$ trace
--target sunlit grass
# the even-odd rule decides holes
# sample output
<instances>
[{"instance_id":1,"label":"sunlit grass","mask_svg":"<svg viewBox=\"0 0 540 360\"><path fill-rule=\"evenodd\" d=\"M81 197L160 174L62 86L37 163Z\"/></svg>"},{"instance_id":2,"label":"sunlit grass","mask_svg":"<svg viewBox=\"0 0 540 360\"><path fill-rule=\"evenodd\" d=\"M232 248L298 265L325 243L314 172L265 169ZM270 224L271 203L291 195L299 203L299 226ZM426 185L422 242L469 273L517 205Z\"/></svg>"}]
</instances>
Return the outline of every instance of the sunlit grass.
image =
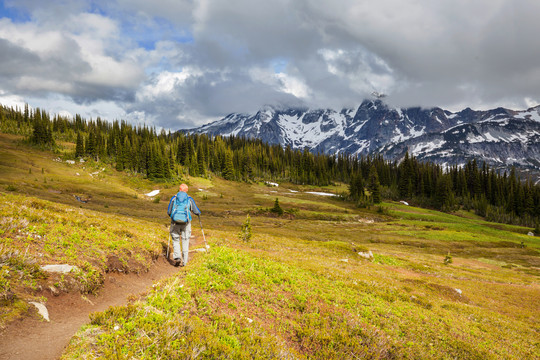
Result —
<instances>
[{"instance_id":1,"label":"sunlit grass","mask_svg":"<svg viewBox=\"0 0 540 360\"><path fill-rule=\"evenodd\" d=\"M325 188L282 184L277 188L258 183L235 183L216 178L183 178L175 182L154 183L135 174L116 172L111 166L90 162L72 165L53 161L57 155L28 148L17 142L17 137L0 135L0 237L3 246L0 285L2 300L14 293L16 299L5 302L4 322L24 314L30 297L23 290L48 282L64 291L81 291L80 287L99 288L100 275L114 259L133 271L143 271L160 252L167 235L166 205L180 182L186 182L202 212L201 219L210 248L209 254L195 254L190 264L173 277L161 280L154 289L129 305L93 314L91 324L80 330L63 357L67 358L330 358L521 359L538 357L539 268L538 237L527 236L527 228L490 223L465 210L450 214L393 203L384 203L381 208L358 209L351 203L332 198L301 193L307 191L346 192L346 183ZM68 280L48 279L36 267L51 262L76 264L81 270L71 278L81 286L70 290ZM248 243L240 240L237 235L249 212L253 236ZM282 217L268 212L277 197L285 213ZM153 189L161 189L159 202L143 195ZM363 259L358 252L373 251L373 260ZM87 204L76 201L74 195L92 198ZM197 220L192 233L203 236ZM444 258L450 255L453 261L445 265Z\"/></svg>"},{"instance_id":2,"label":"sunlit grass","mask_svg":"<svg viewBox=\"0 0 540 360\"><path fill-rule=\"evenodd\" d=\"M116 353L129 357L187 357L197 350L202 358L230 357L235 358L275 358L286 354L301 358L462 358L519 358L531 356L538 350L534 330L529 326L536 322L530 313L534 308L514 308L519 298L506 291L510 298L503 307L509 314L502 314L479 304L473 285L454 280L421 279L404 275L388 276L384 266L395 266L400 263L386 256L373 263L336 261L334 257L316 265L319 254L329 255L322 248L303 257L302 261L288 257L276 260L274 255L215 246L210 253L197 259L190 270L160 283L151 294L127 307L113 309L93 316L92 326L78 333L64 358L76 358L84 350L89 359ZM537 290L521 293L531 299L537 294ZM99 336L84 337L90 330ZM393 264L380 265L382 259ZM338 250L343 244L334 243Z\"/></svg>"}]
</instances>

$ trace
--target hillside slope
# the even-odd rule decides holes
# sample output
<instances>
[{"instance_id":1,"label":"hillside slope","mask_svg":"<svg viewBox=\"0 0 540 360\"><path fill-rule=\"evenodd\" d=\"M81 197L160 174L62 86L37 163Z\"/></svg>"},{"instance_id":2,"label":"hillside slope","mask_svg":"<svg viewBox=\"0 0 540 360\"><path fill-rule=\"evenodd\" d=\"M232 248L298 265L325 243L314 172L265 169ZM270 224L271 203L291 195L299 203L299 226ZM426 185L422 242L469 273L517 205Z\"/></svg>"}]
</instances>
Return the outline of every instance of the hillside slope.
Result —
<instances>
[{"instance_id":1,"label":"hillside slope","mask_svg":"<svg viewBox=\"0 0 540 360\"><path fill-rule=\"evenodd\" d=\"M93 314L89 322L74 336L63 359L90 358L315 358L319 359L392 358L444 359L448 358L509 359L536 358L540 351L537 339L540 262L538 237L527 236L528 228L490 223L468 211L447 214L391 202L365 210L328 194L345 192L346 185L319 187L282 184L276 187L254 182L229 182L216 177L208 178L184 178L202 212L201 221L193 226L195 236L202 236L201 224L211 251L199 254L181 273L158 280L150 291L131 297L130 303ZM56 154L29 149L14 137L2 136L0 189L3 255L3 293L2 309L13 309L15 302L5 296L7 283L21 305L39 295L37 289L53 279L42 279L33 265L69 261L84 269L64 291L77 295L85 279L100 279L99 273L106 270L110 259L115 257L131 271L145 268L152 257L162 252L167 233L166 202L147 199L141 195L152 189L160 189L164 200L176 190L172 183L153 183L99 164L55 162ZM247 242L240 240L239 232L249 218L253 237ZM278 199L283 215L269 211ZM85 204L77 201L74 195L89 199ZM359 255L372 252L371 260ZM98 175L89 175L105 167Z\"/></svg>"}]
</instances>

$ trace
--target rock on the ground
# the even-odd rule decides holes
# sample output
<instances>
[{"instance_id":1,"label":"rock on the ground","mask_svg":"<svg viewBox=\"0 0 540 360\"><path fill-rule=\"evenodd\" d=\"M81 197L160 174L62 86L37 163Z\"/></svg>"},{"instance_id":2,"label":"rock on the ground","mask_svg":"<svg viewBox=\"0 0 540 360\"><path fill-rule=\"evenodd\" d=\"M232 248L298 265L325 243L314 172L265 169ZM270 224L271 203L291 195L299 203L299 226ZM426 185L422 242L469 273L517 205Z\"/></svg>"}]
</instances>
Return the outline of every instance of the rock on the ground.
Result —
<instances>
[{"instance_id":1,"label":"rock on the ground","mask_svg":"<svg viewBox=\"0 0 540 360\"><path fill-rule=\"evenodd\" d=\"M358 255L364 258L369 260L373 259L373 254L371 250L370 250L366 252L358 252Z\"/></svg>"},{"instance_id":2,"label":"rock on the ground","mask_svg":"<svg viewBox=\"0 0 540 360\"><path fill-rule=\"evenodd\" d=\"M56 296L60 295L60 291L54 286L49 286L49 291L55 296Z\"/></svg>"},{"instance_id":3,"label":"rock on the ground","mask_svg":"<svg viewBox=\"0 0 540 360\"><path fill-rule=\"evenodd\" d=\"M42 270L46 272L63 273L68 273L72 271L72 270L76 270L79 269L75 266L70 265L66 264L56 264L52 265L45 265L41 267Z\"/></svg>"},{"instance_id":4,"label":"rock on the ground","mask_svg":"<svg viewBox=\"0 0 540 360\"><path fill-rule=\"evenodd\" d=\"M40 303L34 302L28 302L33 305L37 308L39 314L48 322L50 321L48 311L45 305Z\"/></svg>"}]
</instances>

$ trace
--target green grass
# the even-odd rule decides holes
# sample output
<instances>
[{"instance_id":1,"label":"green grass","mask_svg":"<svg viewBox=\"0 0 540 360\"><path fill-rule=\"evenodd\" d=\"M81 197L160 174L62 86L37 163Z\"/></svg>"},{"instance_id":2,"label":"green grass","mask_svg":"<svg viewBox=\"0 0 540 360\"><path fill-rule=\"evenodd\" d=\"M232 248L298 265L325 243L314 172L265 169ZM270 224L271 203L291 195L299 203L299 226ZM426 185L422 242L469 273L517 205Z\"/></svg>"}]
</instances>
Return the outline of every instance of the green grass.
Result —
<instances>
[{"instance_id":1,"label":"green grass","mask_svg":"<svg viewBox=\"0 0 540 360\"><path fill-rule=\"evenodd\" d=\"M273 260L265 256L227 247L214 247L208 255L197 258L190 271L163 281L149 294L130 305L95 314L89 326L79 332L63 359L78 358L83 352L87 358L109 357L118 354L122 357L149 358L186 358L197 352L201 358L237 358L242 359L287 357L328 359L333 358L471 358L486 359L509 358L531 358L538 350L532 316L519 319L483 309L464 288L462 296L455 290L456 280L443 285L436 279L427 280L372 277L381 264L364 265L371 276L323 266L314 271L305 265ZM343 264L355 269L359 264ZM387 257L385 261L398 265Z\"/></svg>"},{"instance_id":2,"label":"green grass","mask_svg":"<svg viewBox=\"0 0 540 360\"><path fill-rule=\"evenodd\" d=\"M519 359L540 357L538 309L540 265L539 238L527 236L528 228L490 223L467 211L450 214L393 203L384 203L381 214L376 207L361 209L338 199L288 191L319 191L339 193L347 189L342 183L326 188L282 184L277 189L258 184L228 182L221 179L186 178L174 183L153 183L134 174L119 173L107 165L90 163L72 165L52 161L58 154L40 152L18 143L21 138L0 134L0 240L0 307L3 324L26 314L27 301L32 299L32 288L51 284L65 291L84 291L99 288L102 274L112 264L124 264L129 271L144 271L159 252L167 232L166 202L176 191L179 182L186 182L202 213L201 219L210 248L209 254L199 254L175 276L159 281L152 290L128 304L91 315L91 322L76 334L63 358L314 358L321 359L394 358L451 359ZM39 264L69 262L82 269L68 278L49 278L39 270ZM253 236L247 243L237 236L249 212ZM286 213L282 217L268 213L276 197ZM161 200L155 203L142 194L154 189L161 189ZM357 253L371 250L375 256L371 262L360 257ZM87 204L76 202L73 195L92 198ZM450 253L454 262L445 266L444 259ZM199 223L194 224L193 233L200 236ZM105 166L106 170L94 177L89 176Z\"/></svg>"},{"instance_id":3,"label":"green grass","mask_svg":"<svg viewBox=\"0 0 540 360\"><path fill-rule=\"evenodd\" d=\"M34 292L39 288L53 286L59 291L79 291L83 293L92 293L99 289L103 281L104 273L112 271L133 272L146 271L162 250L163 228L155 223L73 207L31 197L0 193L0 216L1 222L0 237L2 244L0 251L0 300L4 300L0 309L0 327L20 315L20 302L34 300ZM74 271L60 279L57 275L49 275L40 270L40 266L49 264L67 264L77 266L78 270Z\"/></svg>"}]
</instances>

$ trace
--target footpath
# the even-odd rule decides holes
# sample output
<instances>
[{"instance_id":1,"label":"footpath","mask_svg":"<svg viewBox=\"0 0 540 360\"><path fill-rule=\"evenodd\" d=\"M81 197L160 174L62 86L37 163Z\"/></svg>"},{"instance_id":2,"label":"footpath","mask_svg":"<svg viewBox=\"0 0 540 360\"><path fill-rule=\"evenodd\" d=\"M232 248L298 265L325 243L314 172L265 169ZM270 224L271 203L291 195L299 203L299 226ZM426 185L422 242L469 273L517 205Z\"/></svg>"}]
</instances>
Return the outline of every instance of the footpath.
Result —
<instances>
[{"instance_id":1,"label":"footpath","mask_svg":"<svg viewBox=\"0 0 540 360\"><path fill-rule=\"evenodd\" d=\"M74 334L85 324L89 322L89 314L105 310L112 306L117 306L126 304L130 295L138 295L149 289L157 281L181 271L187 271L190 267L176 267L167 261L164 256L160 256L148 272L140 274L130 274L106 273L104 285L96 295L89 295L83 296L79 293L71 293L55 296L49 293L45 295L47 299L46 305L49 313L50 323L41 318L36 309L31 309L31 315L10 324L0 334L0 360L39 360L58 359ZM197 238L192 238L190 242L190 248L195 250L200 244ZM190 252L190 257L197 256L195 252Z\"/></svg>"}]
</instances>

